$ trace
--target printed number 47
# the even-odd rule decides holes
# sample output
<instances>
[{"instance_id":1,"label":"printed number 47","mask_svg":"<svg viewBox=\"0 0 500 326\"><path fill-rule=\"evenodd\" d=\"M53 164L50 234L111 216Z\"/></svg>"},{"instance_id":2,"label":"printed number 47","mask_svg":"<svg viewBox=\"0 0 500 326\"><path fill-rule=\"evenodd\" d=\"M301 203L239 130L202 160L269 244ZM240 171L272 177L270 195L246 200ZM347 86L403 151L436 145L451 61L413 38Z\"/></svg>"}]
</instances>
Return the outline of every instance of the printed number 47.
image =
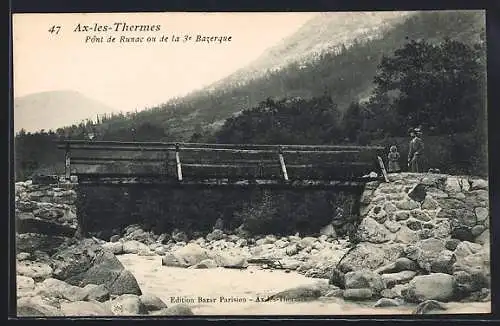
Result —
<instances>
[{"instance_id":1,"label":"printed number 47","mask_svg":"<svg viewBox=\"0 0 500 326\"><path fill-rule=\"evenodd\" d=\"M51 27L48 31L51 33L53 33L58 34L60 30L61 26L55 26L55 25Z\"/></svg>"}]
</instances>

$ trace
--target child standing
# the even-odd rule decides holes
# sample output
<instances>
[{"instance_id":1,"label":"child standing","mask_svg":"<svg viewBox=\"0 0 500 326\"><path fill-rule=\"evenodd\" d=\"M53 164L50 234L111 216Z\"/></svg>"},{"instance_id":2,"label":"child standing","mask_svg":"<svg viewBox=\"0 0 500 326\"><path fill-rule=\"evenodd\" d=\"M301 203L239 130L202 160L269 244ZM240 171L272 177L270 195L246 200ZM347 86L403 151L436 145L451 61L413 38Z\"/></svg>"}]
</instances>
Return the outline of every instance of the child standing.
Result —
<instances>
[{"instance_id":1,"label":"child standing","mask_svg":"<svg viewBox=\"0 0 500 326\"><path fill-rule=\"evenodd\" d=\"M395 147L394 145L390 147L390 151L388 155L388 172L392 172L392 173L396 172L400 172L401 170L399 162L400 158L400 155L398 151L396 145Z\"/></svg>"}]
</instances>

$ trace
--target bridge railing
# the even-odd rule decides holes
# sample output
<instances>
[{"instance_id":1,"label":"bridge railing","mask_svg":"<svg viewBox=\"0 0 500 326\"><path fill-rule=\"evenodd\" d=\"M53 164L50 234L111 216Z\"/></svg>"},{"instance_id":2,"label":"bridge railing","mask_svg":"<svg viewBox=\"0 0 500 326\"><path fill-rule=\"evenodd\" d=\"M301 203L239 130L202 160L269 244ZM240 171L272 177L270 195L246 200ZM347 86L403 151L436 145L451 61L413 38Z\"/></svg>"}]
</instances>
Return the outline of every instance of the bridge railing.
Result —
<instances>
[{"instance_id":1,"label":"bridge railing","mask_svg":"<svg viewBox=\"0 0 500 326\"><path fill-rule=\"evenodd\" d=\"M82 176L129 177L145 176L163 178L172 178L181 181L213 178L240 179L260 179L288 181L293 180L353 180L364 177L374 171L379 176L384 174L383 164L379 158L384 148L379 146L304 145L219 144L193 143L139 142L68 140L58 141L58 148L65 151L65 172L67 179L72 175Z\"/></svg>"}]
</instances>

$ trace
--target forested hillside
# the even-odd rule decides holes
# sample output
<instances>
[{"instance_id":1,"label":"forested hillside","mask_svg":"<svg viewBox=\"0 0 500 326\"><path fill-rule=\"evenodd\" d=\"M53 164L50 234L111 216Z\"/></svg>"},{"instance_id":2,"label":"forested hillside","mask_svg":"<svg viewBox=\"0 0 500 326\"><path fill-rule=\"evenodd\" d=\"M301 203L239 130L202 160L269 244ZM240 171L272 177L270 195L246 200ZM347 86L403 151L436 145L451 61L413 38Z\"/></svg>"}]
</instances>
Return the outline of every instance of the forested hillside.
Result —
<instances>
[{"instance_id":1,"label":"forested hillside","mask_svg":"<svg viewBox=\"0 0 500 326\"><path fill-rule=\"evenodd\" d=\"M485 80L484 16L477 12L425 12L412 15L402 23L386 31L382 38L362 41L353 40L351 45L342 47L339 51L327 53L307 64L292 64L281 70L269 73L244 85L229 85L213 92L201 91L181 99L175 99L164 105L142 112L98 117L96 121L59 129L54 133L21 134L16 137L16 174L21 179L40 169L62 161L61 155L50 142L58 137L82 138L92 131L97 139L194 141L240 142L251 143L303 143L400 144L404 154L407 128L421 125L435 147L428 154L428 166L464 173L485 174L485 114L484 113ZM443 152L435 154L438 147Z\"/></svg>"},{"instance_id":2,"label":"forested hillside","mask_svg":"<svg viewBox=\"0 0 500 326\"><path fill-rule=\"evenodd\" d=\"M379 39L363 41L355 39L335 52L323 53L320 57L306 65L297 63L291 64L281 70L268 73L243 85L227 84L212 92L200 91L181 99L174 99L162 106L138 113L129 119L125 117L117 117L110 120L101 127L108 133L112 133L121 128L128 128L148 121L168 131L169 136L179 139L187 139L196 128L210 129L219 127L231 115L256 106L268 98L300 97L307 98L321 96L325 93L332 97L342 111L352 102L367 97L373 86L373 79L382 55L391 53L410 40L424 39L431 42L442 40L447 37L468 43L477 42L480 31L484 24L484 16L477 12L451 12L424 12L409 16L407 20L392 27Z\"/></svg>"}]
</instances>

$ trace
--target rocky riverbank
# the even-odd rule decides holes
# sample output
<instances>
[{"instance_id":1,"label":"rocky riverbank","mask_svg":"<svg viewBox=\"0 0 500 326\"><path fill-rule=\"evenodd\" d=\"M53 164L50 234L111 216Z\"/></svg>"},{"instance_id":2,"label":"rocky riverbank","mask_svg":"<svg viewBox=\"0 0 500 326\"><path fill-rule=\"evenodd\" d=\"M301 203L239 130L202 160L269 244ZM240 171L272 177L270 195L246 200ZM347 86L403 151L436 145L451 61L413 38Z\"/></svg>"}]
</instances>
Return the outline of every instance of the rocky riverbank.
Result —
<instances>
[{"instance_id":1,"label":"rocky riverbank","mask_svg":"<svg viewBox=\"0 0 500 326\"><path fill-rule=\"evenodd\" d=\"M490 301L490 262L488 188L486 180L429 174L390 174L391 183L369 182L362 194L358 229L346 237L338 237L335 228L342 224L335 218L315 236L250 236L241 230L229 231L216 228L204 237L189 240L184 233L158 234L143 230L139 225L133 225L105 240L94 238L78 241L62 236L22 233L17 236L18 261L17 265L18 311L19 315L60 315L83 314L97 315L158 314L192 314L191 306L172 304L151 293L143 294L134 276L120 261L122 255L154 260L158 269L192 270L199 277L204 270L222 271L239 270L245 273L258 270L315 278L316 282L266 293L261 299L266 301L309 302L322 302L327 298L349 302L364 303L364 307L406 307L400 313L408 312L408 304L414 313L449 311L451 302L477 302L482 307ZM42 219L43 214L37 211L40 203L55 200L55 192L49 197L40 193L35 196L22 194L27 184L15 187L22 192L16 195L16 215L24 216L31 209L35 219ZM59 209L58 203L51 203L53 209Z\"/></svg>"},{"instance_id":2,"label":"rocky riverbank","mask_svg":"<svg viewBox=\"0 0 500 326\"><path fill-rule=\"evenodd\" d=\"M418 305L397 300L382 300L377 304L377 300L352 301L333 296L337 291L333 288L329 290L327 279L309 278L294 271L288 272L281 270L265 269L252 265L245 269L212 268L208 269L191 269L161 266L161 256L139 256L135 253L116 256L135 276L142 290L161 298L168 306L179 300L189 301L188 305L195 315L319 315L327 316L358 315L391 315L412 314L416 312ZM490 302L454 302L442 303L438 306L445 310L430 310L426 313L462 314L469 313L490 313ZM283 291L292 289L282 297L278 296L271 300L262 302L257 298L266 298ZM314 289L329 291L316 299ZM399 306L385 306L390 303L397 304ZM428 307L433 303L427 302Z\"/></svg>"},{"instance_id":3,"label":"rocky riverbank","mask_svg":"<svg viewBox=\"0 0 500 326\"><path fill-rule=\"evenodd\" d=\"M148 314L171 315L188 315L192 313L189 307L173 305L169 307L156 296L143 292L131 272L124 267L114 254L102 247L101 242L96 239L86 239L78 241L71 238L60 237L56 239L50 236L28 233L17 235L17 246L18 252L16 261L17 311L17 316L116 316Z\"/></svg>"}]
</instances>

